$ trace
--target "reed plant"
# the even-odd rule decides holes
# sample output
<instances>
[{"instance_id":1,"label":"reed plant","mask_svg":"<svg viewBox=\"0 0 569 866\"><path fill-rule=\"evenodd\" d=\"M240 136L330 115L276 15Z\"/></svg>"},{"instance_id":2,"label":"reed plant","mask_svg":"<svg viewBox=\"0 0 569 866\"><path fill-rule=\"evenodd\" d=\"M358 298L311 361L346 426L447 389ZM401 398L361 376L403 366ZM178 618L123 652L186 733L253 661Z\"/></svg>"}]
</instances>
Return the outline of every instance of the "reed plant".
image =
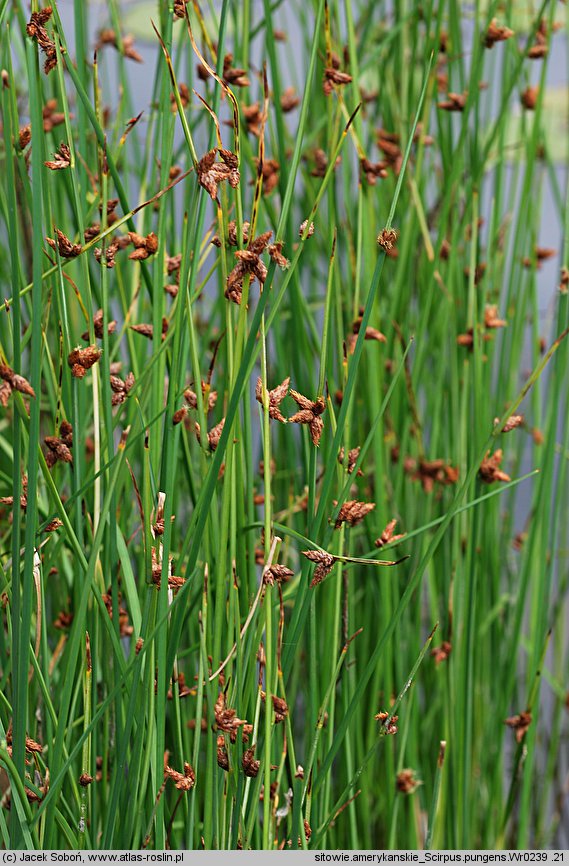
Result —
<instances>
[{"instance_id":1,"label":"reed plant","mask_svg":"<svg viewBox=\"0 0 569 866\"><path fill-rule=\"evenodd\" d=\"M527 4L336 0L135 4L52 1L51 7L1 0L0 267L5 301L0 314L0 594L0 843L7 848L235 849L526 848L566 845L567 619L569 246L566 142L552 135L548 91L552 67L567 83L566 7L546 0L527 14Z\"/></svg>"}]
</instances>

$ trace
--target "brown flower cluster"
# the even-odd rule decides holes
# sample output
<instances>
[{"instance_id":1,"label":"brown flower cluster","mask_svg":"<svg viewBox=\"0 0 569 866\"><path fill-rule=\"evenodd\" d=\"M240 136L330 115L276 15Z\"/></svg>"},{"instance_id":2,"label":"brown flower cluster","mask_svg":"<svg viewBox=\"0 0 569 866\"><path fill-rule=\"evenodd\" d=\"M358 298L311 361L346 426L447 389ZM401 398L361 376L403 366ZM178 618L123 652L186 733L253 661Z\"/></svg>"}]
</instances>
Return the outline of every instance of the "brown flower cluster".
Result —
<instances>
[{"instance_id":1,"label":"brown flower cluster","mask_svg":"<svg viewBox=\"0 0 569 866\"><path fill-rule=\"evenodd\" d=\"M35 393L32 387L26 378L15 372L8 364L0 363L0 378L2 381L0 385L0 405L6 409L10 395L13 391L17 391L28 396L35 398Z\"/></svg>"},{"instance_id":2,"label":"brown flower cluster","mask_svg":"<svg viewBox=\"0 0 569 866\"><path fill-rule=\"evenodd\" d=\"M133 627L129 622L129 616L127 611L121 604L121 597L119 592L119 629L120 637L130 637L133 633ZM112 596L110 592L102 594L102 599L105 605L109 617L112 621L113 615L113 607Z\"/></svg>"},{"instance_id":3,"label":"brown flower cluster","mask_svg":"<svg viewBox=\"0 0 569 866\"><path fill-rule=\"evenodd\" d=\"M225 422L225 417L220 422L211 429L207 434L207 438L210 450L215 451L219 443ZM197 439L201 444L201 429L199 423L195 421L195 430Z\"/></svg>"},{"instance_id":4,"label":"brown flower cluster","mask_svg":"<svg viewBox=\"0 0 569 866\"><path fill-rule=\"evenodd\" d=\"M69 146L62 142L54 156L53 160L44 162L45 166L52 170L61 170L69 167L71 162L71 152Z\"/></svg>"},{"instance_id":5,"label":"brown flower cluster","mask_svg":"<svg viewBox=\"0 0 569 866\"><path fill-rule=\"evenodd\" d=\"M396 777L396 789L401 793L407 795L413 794L422 782L416 777L416 771L407 767L399 772Z\"/></svg>"},{"instance_id":6,"label":"brown flower cluster","mask_svg":"<svg viewBox=\"0 0 569 866\"><path fill-rule=\"evenodd\" d=\"M350 526L354 526L361 522L366 516L366 515L376 508L375 503L371 502L368 503L355 500L346 500L341 506L334 525L336 529L340 528L343 523L347 523Z\"/></svg>"},{"instance_id":7,"label":"brown flower cluster","mask_svg":"<svg viewBox=\"0 0 569 866\"><path fill-rule=\"evenodd\" d=\"M460 94L452 92L448 92L446 99L438 103L438 108L451 112L462 112L465 107L468 94L466 90L464 93Z\"/></svg>"},{"instance_id":8,"label":"brown flower cluster","mask_svg":"<svg viewBox=\"0 0 569 866\"><path fill-rule=\"evenodd\" d=\"M285 700L273 694L272 699L273 708L275 715L275 725L283 722L288 714L289 710L288 706ZM266 693L261 691L261 698L264 704L266 702Z\"/></svg>"},{"instance_id":9,"label":"brown flower cluster","mask_svg":"<svg viewBox=\"0 0 569 866\"><path fill-rule=\"evenodd\" d=\"M285 89L281 95L281 108L284 113L287 113L293 110L300 104L300 98L296 94L294 87L290 86Z\"/></svg>"},{"instance_id":10,"label":"brown flower cluster","mask_svg":"<svg viewBox=\"0 0 569 866\"><path fill-rule=\"evenodd\" d=\"M380 233L377 238L378 245L387 252L391 251L394 247L397 241L398 236L396 230L389 228L385 228Z\"/></svg>"},{"instance_id":11,"label":"brown flower cluster","mask_svg":"<svg viewBox=\"0 0 569 866\"><path fill-rule=\"evenodd\" d=\"M205 412L209 413L215 406L217 401L217 391L211 390L209 382L201 381L201 389ZM190 408L197 409L197 394L191 389L189 388L184 391L184 397Z\"/></svg>"},{"instance_id":12,"label":"brown flower cluster","mask_svg":"<svg viewBox=\"0 0 569 866\"><path fill-rule=\"evenodd\" d=\"M352 474L354 470L361 448L362 447L358 446L348 451L347 470L348 474ZM342 465L344 465L345 457L345 451L343 446L338 453L338 462ZM359 477L363 477L363 472L359 468L356 475Z\"/></svg>"},{"instance_id":13,"label":"brown flower cluster","mask_svg":"<svg viewBox=\"0 0 569 866\"><path fill-rule=\"evenodd\" d=\"M243 287L243 281L246 275L256 278L262 287L264 283L268 272L265 264L260 257L266 248L272 235L272 231L267 231L251 241L246 250L235 250L235 256L238 262L228 276L225 296L237 304L241 303Z\"/></svg>"},{"instance_id":14,"label":"brown flower cluster","mask_svg":"<svg viewBox=\"0 0 569 866\"><path fill-rule=\"evenodd\" d=\"M484 319L484 327L486 331L490 331L507 326L507 321L499 317L497 305L491 304L487 304L485 308ZM457 344L472 349L474 342L474 330L471 326L465 333L458 335L457 340ZM491 339L490 333L482 333L482 338L485 342Z\"/></svg>"},{"instance_id":15,"label":"brown flower cluster","mask_svg":"<svg viewBox=\"0 0 569 866\"><path fill-rule=\"evenodd\" d=\"M27 507L27 500L28 480L27 475L23 474L21 479L22 487L22 491L20 497L20 507L25 510ZM13 496L8 496L6 497L0 497L0 505L6 505L13 506L14 502Z\"/></svg>"},{"instance_id":16,"label":"brown flower cluster","mask_svg":"<svg viewBox=\"0 0 569 866\"><path fill-rule=\"evenodd\" d=\"M230 151L220 148L214 148L204 155L197 165L196 170L198 182L208 193L213 200L217 199L218 184L226 180L234 189L239 185L240 177L238 166L238 160L236 155ZM218 151L222 161L216 163L215 158Z\"/></svg>"},{"instance_id":17,"label":"brown flower cluster","mask_svg":"<svg viewBox=\"0 0 569 866\"><path fill-rule=\"evenodd\" d=\"M129 232L128 235L135 248L128 256L129 259L140 261L146 259L151 255L155 254L158 248L158 239L155 233L151 232L145 237L141 236L134 232Z\"/></svg>"},{"instance_id":18,"label":"brown flower cluster","mask_svg":"<svg viewBox=\"0 0 569 866\"><path fill-rule=\"evenodd\" d=\"M290 377L287 377L282 383L273 389L268 391L268 396L269 408L268 406L269 417L282 423L286 423L287 419L282 414L279 408L280 405L288 393L290 382ZM263 402L263 386L260 376L257 380L255 394L257 400L262 406Z\"/></svg>"},{"instance_id":19,"label":"brown flower cluster","mask_svg":"<svg viewBox=\"0 0 569 866\"><path fill-rule=\"evenodd\" d=\"M453 467L449 464L445 463L443 459L437 459L429 462L422 457L418 463L412 458L407 458L404 465L405 471L413 480L419 480L425 492L430 493L434 489L435 483L443 486L455 484L457 482L459 475L458 469Z\"/></svg>"},{"instance_id":20,"label":"brown flower cluster","mask_svg":"<svg viewBox=\"0 0 569 866\"><path fill-rule=\"evenodd\" d=\"M46 236L46 241L54 250L57 249L61 258L74 258L80 255L82 248L80 244L74 244L63 232L56 228L55 227L56 240Z\"/></svg>"},{"instance_id":21,"label":"brown flower cluster","mask_svg":"<svg viewBox=\"0 0 569 866\"><path fill-rule=\"evenodd\" d=\"M59 437L55 436L46 436L44 442L48 449L46 455L46 463L50 469L58 462L73 463L73 457L71 451L73 444L73 429L70 422L63 420L60 425L59 431L60 433Z\"/></svg>"},{"instance_id":22,"label":"brown flower cluster","mask_svg":"<svg viewBox=\"0 0 569 866\"><path fill-rule=\"evenodd\" d=\"M529 59L540 59L545 57L548 52L548 32L546 19L542 19L536 34L534 43L530 48L527 55ZM563 25L554 23L553 28L553 32Z\"/></svg>"},{"instance_id":23,"label":"brown flower cluster","mask_svg":"<svg viewBox=\"0 0 569 866\"><path fill-rule=\"evenodd\" d=\"M405 533L399 534L394 534L395 527L397 523L397 519L394 518L388 522L381 535L376 539L374 543L377 548L382 548L388 544L393 543L402 539L405 537Z\"/></svg>"},{"instance_id":24,"label":"brown flower cluster","mask_svg":"<svg viewBox=\"0 0 569 866\"><path fill-rule=\"evenodd\" d=\"M516 741L520 744L528 730L532 720L532 713L525 711L504 720L504 723L515 731Z\"/></svg>"},{"instance_id":25,"label":"brown flower cluster","mask_svg":"<svg viewBox=\"0 0 569 866\"><path fill-rule=\"evenodd\" d=\"M352 324L352 332L346 337L346 349L349 355L353 354L361 327L363 318L364 308L360 306L358 319L357 317ZM365 331L364 338L367 341L375 341L383 343L387 343L387 339L383 333L374 327L368 326Z\"/></svg>"},{"instance_id":26,"label":"brown flower cluster","mask_svg":"<svg viewBox=\"0 0 569 866\"><path fill-rule=\"evenodd\" d=\"M275 580L279 583L286 583L290 578L294 576L294 572L289 568L280 564L273 564L266 569L263 574L263 579L265 584L270 586L274 585Z\"/></svg>"},{"instance_id":27,"label":"brown flower cluster","mask_svg":"<svg viewBox=\"0 0 569 866\"><path fill-rule=\"evenodd\" d=\"M255 748L255 745L245 751L243 755L242 764L243 770L246 776L254 779L258 774L260 767L260 761L254 758Z\"/></svg>"},{"instance_id":28,"label":"brown flower cluster","mask_svg":"<svg viewBox=\"0 0 569 866\"><path fill-rule=\"evenodd\" d=\"M336 557L324 551L316 550L307 550L301 552L305 557L311 561L317 564L310 587L313 587L321 583L330 572L337 561Z\"/></svg>"},{"instance_id":29,"label":"brown flower cluster","mask_svg":"<svg viewBox=\"0 0 569 866\"><path fill-rule=\"evenodd\" d=\"M530 268L534 267L534 262L539 270L541 267L541 263L546 260L557 255L557 250L551 248L547 248L536 246L535 249L535 258L529 257L523 257L522 263L525 268Z\"/></svg>"},{"instance_id":30,"label":"brown flower cluster","mask_svg":"<svg viewBox=\"0 0 569 866\"><path fill-rule=\"evenodd\" d=\"M130 326L132 330L144 336L152 341L154 332L153 325L142 323L140 324ZM163 317L162 321L161 334L162 340L164 340L168 331L168 321L166 317Z\"/></svg>"},{"instance_id":31,"label":"brown flower cluster","mask_svg":"<svg viewBox=\"0 0 569 866\"><path fill-rule=\"evenodd\" d=\"M125 57L139 63L143 62L142 56L138 53L134 47L134 36L128 35L121 39L121 45L119 45L119 41L115 30L110 28L105 28L100 31L96 48L99 49L104 46L109 45L120 51L122 45L122 52Z\"/></svg>"},{"instance_id":32,"label":"brown flower cluster","mask_svg":"<svg viewBox=\"0 0 569 866\"><path fill-rule=\"evenodd\" d=\"M182 773L173 770L170 766L166 765L164 770L165 778L170 778L175 784L175 786L178 790L186 792L192 789L195 784L195 773L189 763L185 761L184 766L184 772Z\"/></svg>"},{"instance_id":33,"label":"brown flower cluster","mask_svg":"<svg viewBox=\"0 0 569 866\"><path fill-rule=\"evenodd\" d=\"M83 378L88 370L100 359L102 352L96 345L92 345L85 348L78 347L72 350L68 357L68 363L71 368L72 375L76 378Z\"/></svg>"},{"instance_id":34,"label":"brown flower cluster","mask_svg":"<svg viewBox=\"0 0 569 866\"><path fill-rule=\"evenodd\" d=\"M124 381L121 377L114 375L110 375L110 383L113 393L111 399L111 404L114 406L119 405L125 402L128 395L135 383L134 375L131 370Z\"/></svg>"},{"instance_id":35,"label":"brown flower cluster","mask_svg":"<svg viewBox=\"0 0 569 866\"><path fill-rule=\"evenodd\" d=\"M385 735L395 735L398 730L397 724L398 719L398 715L392 715L385 711L381 711L373 717L381 723L382 733Z\"/></svg>"},{"instance_id":36,"label":"brown flower cluster","mask_svg":"<svg viewBox=\"0 0 569 866\"><path fill-rule=\"evenodd\" d=\"M496 481L507 482L511 480L509 476L499 468L502 462L503 457L503 453L502 449L498 449L490 457L490 451L487 452L479 468L479 475L482 481L486 483L492 483Z\"/></svg>"},{"instance_id":37,"label":"brown flower cluster","mask_svg":"<svg viewBox=\"0 0 569 866\"><path fill-rule=\"evenodd\" d=\"M333 91L335 86L343 86L352 82L352 76L345 72L343 72L333 66L325 68L323 79L323 90L326 95L330 95Z\"/></svg>"},{"instance_id":38,"label":"brown flower cluster","mask_svg":"<svg viewBox=\"0 0 569 866\"><path fill-rule=\"evenodd\" d=\"M502 433L506 433L511 431L515 429L523 424L525 419L523 415L513 415L509 416L501 430ZM494 425L498 424L500 420L499 418L494 418Z\"/></svg>"},{"instance_id":39,"label":"brown flower cluster","mask_svg":"<svg viewBox=\"0 0 569 866\"><path fill-rule=\"evenodd\" d=\"M51 6L47 6L37 12L33 12L26 28L27 35L37 43L45 56L44 70L47 75L57 65L57 56L55 44L50 38L46 29L45 25L51 17L53 11Z\"/></svg>"},{"instance_id":40,"label":"brown flower cluster","mask_svg":"<svg viewBox=\"0 0 569 866\"><path fill-rule=\"evenodd\" d=\"M289 422L304 424L308 426L313 444L318 447L324 425L321 416L325 410L325 401L322 395L315 402L291 388L290 393L300 410L289 418Z\"/></svg>"},{"instance_id":41,"label":"brown flower cluster","mask_svg":"<svg viewBox=\"0 0 569 866\"><path fill-rule=\"evenodd\" d=\"M250 81L247 77L247 71L244 69L232 67L233 59L233 55L229 53L224 56L224 60L222 77L224 82L228 85L232 85L236 87L247 87L250 85Z\"/></svg>"},{"instance_id":42,"label":"brown flower cluster","mask_svg":"<svg viewBox=\"0 0 569 866\"><path fill-rule=\"evenodd\" d=\"M498 24L496 17L490 23L487 31L484 37L484 45L488 48L492 48L497 43L508 39L515 35L513 31L506 26Z\"/></svg>"},{"instance_id":43,"label":"brown flower cluster","mask_svg":"<svg viewBox=\"0 0 569 866\"><path fill-rule=\"evenodd\" d=\"M521 93L520 100L523 107L527 110L534 110L537 103L539 92L539 85L529 86Z\"/></svg>"},{"instance_id":44,"label":"brown flower cluster","mask_svg":"<svg viewBox=\"0 0 569 866\"><path fill-rule=\"evenodd\" d=\"M238 246L237 231L236 221L233 220L228 223L228 232L227 241L230 246ZM244 221L242 225L242 243L247 245L249 238L250 223L248 221ZM220 249L222 241L217 234L212 237L211 243Z\"/></svg>"},{"instance_id":45,"label":"brown flower cluster","mask_svg":"<svg viewBox=\"0 0 569 866\"><path fill-rule=\"evenodd\" d=\"M443 641L439 646L435 647L431 650L431 655L434 659L437 666L448 659L450 655L452 650L452 644L448 641Z\"/></svg>"},{"instance_id":46,"label":"brown flower cluster","mask_svg":"<svg viewBox=\"0 0 569 866\"><path fill-rule=\"evenodd\" d=\"M104 326L103 319L103 309L98 309L93 317L93 324L95 336L100 339L102 339ZM112 334L115 332L117 324L115 320L111 320L108 324L107 328L108 334ZM89 340L89 332L87 331L82 334L82 340Z\"/></svg>"}]
</instances>

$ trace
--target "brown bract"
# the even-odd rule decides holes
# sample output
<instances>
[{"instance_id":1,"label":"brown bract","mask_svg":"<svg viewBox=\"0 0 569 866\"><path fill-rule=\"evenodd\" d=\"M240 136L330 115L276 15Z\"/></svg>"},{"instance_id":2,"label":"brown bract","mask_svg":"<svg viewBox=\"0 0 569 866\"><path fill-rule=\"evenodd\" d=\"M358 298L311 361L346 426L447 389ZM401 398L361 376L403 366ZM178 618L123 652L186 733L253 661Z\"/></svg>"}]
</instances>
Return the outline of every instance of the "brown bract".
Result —
<instances>
[{"instance_id":1,"label":"brown bract","mask_svg":"<svg viewBox=\"0 0 569 866\"><path fill-rule=\"evenodd\" d=\"M312 401L295 390L291 389L290 393L297 404L300 410L288 419L291 423L298 423L308 425L312 441L315 446L318 446L324 426L321 416L325 409L325 401L323 396L318 397L317 401Z\"/></svg>"},{"instance_id":2,"label":"brown bract","mask_svg":"<svg viewBox=\"0 0 569 866\"><path fill-rule=\"evenodd\" d=\"M517 715L508 718L504 720L504 723L515 731L516 742L520 743L523 739L532 721L532 713L525 711Z\"/></svg>"},{"instance_id":3,"label":"brown bract","mask_svg":"<svg viewBox=\"0 0 569 866\"><path fill-rule=\"evenodd\" d=\"M371 502L368 503L355 500L346 500L342 505L334 523L336 529L340 528L343 523L347 523L350 526L354 526L361 522L369 512L375 509L375 503Z\"/></svg>"},{"instance_id":4,"label":"brown bract","mask_svg":"<svg viewBox=\"0 0 569 866\"><path fill-rule=\"evenodd\" d=\"M101 356L102 352L96 345L92 345L85 348L78 347L72 350L68 357L68 363L71 368L72 375L77 378L83 378L86 372L98 361Z\"/></svg>"},{"instance_id":5,"label":"brown bract","mask_svg":"<svg viewBox=\"0 0 569 866\"><path fill-rule=\"evenodd\" d=\"M486 455L481 464L479 470L479 475L482 481L486 483L492 483L496 481L505 482L509 482L512 478L499 468L502 462L503 457L503 453L502 449L498 449L490 457L490 451L486 451Z\"/></svg>"},{"instance_id":6,"label":"brown bract","mask_svg":"<svg viewBox=\"0 0 569 866\"><path fill-rule=\"evenodd\" d=\"M394 534L394 531L397 521L394 517L386 526L381 535L376 539L374 543L377 548L381 548L388 544L398 541L405 537L405 533L399 534Z\"/></svg>"},{"instance_id":7,"label":"brown bract","mask_svg":"<svg viewBox=\"0 0 569 866\"><path fill-rule=\"evenodd\" d=\"M59 170L64 169L70 166L71 156L70 148L65 143L61 143L57 151L54 155L54 160L44 162L44 165L52 170Z\"/></svg>"},{"instance_id":8,"label":"brown bract","mask_svg":"<svg viewBox=\"0 0 569 866\"><path fill-rule=\"evenodd\" d=\"M165 777L173 780L177 789L181 791L189 791L194 787L195 781L195 775L194 771L188 762L184 762L184 773L177 772L167 765L165 768Z\"/></svg>"},{"instance_id":9,"label":"brown bract","mask_svg":"<svg viewBox=\"0 0 569 866\"><path fill-rule=\"evenodd\" d=\"M55 227L56 240L46 236L46 241L53 249L57 249L61 258L73 258L80 255L82 248L80 244L74 244L63 232L56 228Z\"/></svg>"},{"instance_id":10,"label":"brown bract","mask_svg":"<svg viewBox=\"0 0 569 866\"><path fill-rule=\"evenodd\" d=\"M506 26L498 24L497 18L492 19L484 37L484 46L491 49L497 42L505 41L515 35L513 31Z\"/></svg>"},{"instance_id":11,"label":"brown bract","mask_svg":"<svg viewBox=\"0 0 569 866\"><path fill-rule=\"evenodd\" d=\"M197 165L196 170L198 182L209 194L212 200L216 200L217 194L218 184L224 181L228 181L231 187L235 188L239 185L240 177L239 173L237 156L231 152L220 148L214 148L204 155ZM218 151L223 161L216 163L215 158Z\"/></svg>"},{"instance_id":12,"label":"brown bract","mask_svg":"<svg viewBox=\"0 0 569 866\"><path fill-rule=\"evenodd\" d=\"M269 413L269 417L282 423L286 423L287 419L281 413L279 407L281 403L288 393L290 382L290 377L287 377L282 383L268 392ZM255 394L257 400L262 406L263 402L263 386L260 376L257 380Z\"/></svg>"}]
</instances>

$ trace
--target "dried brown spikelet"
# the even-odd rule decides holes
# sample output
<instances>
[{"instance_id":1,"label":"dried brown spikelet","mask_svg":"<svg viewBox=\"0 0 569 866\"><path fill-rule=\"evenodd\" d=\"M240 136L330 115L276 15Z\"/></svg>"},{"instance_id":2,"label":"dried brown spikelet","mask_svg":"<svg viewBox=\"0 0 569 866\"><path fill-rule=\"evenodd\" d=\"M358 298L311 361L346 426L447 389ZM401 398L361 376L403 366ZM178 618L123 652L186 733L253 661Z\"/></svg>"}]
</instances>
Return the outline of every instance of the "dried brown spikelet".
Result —
<instances>
[{"instance_id":1,"label":"dried brown spikelet","mask_svg":"<svg viewBox=\"0 0 569 866\"><path fill-rule=\"evenodd\" d=\"M54 155L54 159L50 161L45 161L44 165L52 170L61 170L69 167L71 162L71 154L69 146L64 143L61 143L57 151Z\"/></svg>"},{"instance_id":2,"label":"dried brown spikelet","mask_svg":"<svg viewBox=\"0 0 569 866\"><path fill-rule=\"evenodd\" d=\"M394 530L398 520L394 518L388 522L381 535L376 539L374 543L377 548L382 548L388 544L393 543L402 539L405 537L405 533L399 534L394 534Z\"/></svg>"},{"instance_id":3,"label":"dried brown spikelet","mask_svg":"<svg viewBox=\"0 0 569 866\"><path fill-rule=\"evenodd\" d=\"M268 391L269 413L269 417L282 423L286 423L287 419L281 413L279 407L281 403L288 393L290 382L290 377L287 377L282 383L273 389ZM257 400L262 406L263 402L263 388L260 376L257 380L255 394Z\"/></svg>"},{"instance_id":4,"label":"dried brown spikelet","mask_svg":"<svg viewBox=\"0 0 569 866\"><path fill-rule=\"evenodd\" d=\"M303 238L305 231L306 233L306 238L312 237L314 235L315 227L313 222L311 222L307 232L306 231L308 224L308 220L306 218L301 224L299 228L299 237Z\"/></svg>"},{"instance_id":5,"label":"dried brown spikelet","mask_svg":"<svg viewBox=\"0 0 569 866\"><path fill-rule=\"evenodd\" d=\"M73 258L80 255L82 248L80 244L74 244L63 232L56 228L55 227L56 240L46 236L46 241L53 249L57 249L61 258Z\"/></svg>"},{"instance_id":6,"label":"dried brown spikelet","mask_svg":"<svg viewBox=\"0 0 569 866\"><path fill-rule=\"evenodd\" d=\"M217 739L217 763L219 767L225 771L229 771L229 758L223 735L219 735Z\"/></svg>"},{"instance_id":7,"label":"dried brown spikelet","mask_svg":"<svg viewBox=\"0 0 569 866\"><path fill-rule=\"evenodd\" d=\"M512 478L499 468L503 458L503 453L502 449L497 449L491 457L488 450L479 468L480 479L486 483L492 483L496 481L505 482L509 482Z\"/></svg>"},{"instance_id":8,"label":"dried brown spikelet","mask_svg":"<svg viewBox=\"0 0 569 866\"><path fill-rule=\"evenodd\" d=\"M187 407L182 407L174 412L172 421L174 426L175 426L182 422L186 415L188 410Z\"/></svg>"},{"instance_id":9,"label":"dried brown spikelet","mask_svg":"<svg viewBox=\"0 0 569 866\"><path fill-rule=\"evenodd\" d=\"M72 350L68 357L68 363L71 368L72 375L76 378L83 378L87 370L91 368L98 361L102 354L102 352L96 345L92 345L85 348L78 347Z\"/></svg>"},{"instance_id":10,"label":"dried brown spikelet","mask_svg":"<svg viewBox=\"0 0 569 866\"><path fill-rule=\"evenodd\" d=\"M130 391L135 383L134 375L131 370L124 381L118 376L111 374L110 379L111 388L113 392L111 400L112 405L115 406L124 403Z\"/></svg>"},{"instance_id":11,"label":"dried brown spikelet","mask_svg":"<svg viewBox=\"0 0 569 866\"><path fill-rule=\"evenodd\" d=\"M532 721L532 713L525 711L524 712L508 718L504 720L504 723L515 731L515 735L517 743L521 743Z\"/></svg>"},{"instance_id":12,"label":"dried brown spikelet","mask_svg":"<svg viewBox=\"0 0 569 866\"><path fill-rule=\"evenodd\" d=\"M23 126L19 129L19 144L20 150L24 150L31 141L31 126L30 124Z\"/></svg>"},{"instance_id":13,"label":"dried brown spikelet","mask_svg":"<svg viewBox=\"0 0 569 866\"><path fill-rule=\"evenodd\" d=\"M263 193L267 195L271 193L278 183L279 177L278 173L280 168L280 163L276 160L272 158L270 159L265 159L262 166L263 189ZM258 159L255 157L255 162L258 168Z\"/></svg>"},{"instance_id":14,"label":"dried brown spikelet","mask_svg":"<svg viewBox=\"0 0 569 866\"><path fill-rule=\"evenodd\" d=\"M336 529L340 528L343 523L347 523L350 526L354 526L361 522L369 512L375 509L375 503L372 502L368 503L355 500L346 500L342 505L335 521L334 525Z\"/></svg>"},{"instance_id":15,"label":"dried brown spikelet","mask_svg":"<svg viewBox=\"0 0 569 866\"><path fill-rule=\"evenodd\" d=\"M263 118L259 103L255 102L250 105L241 106L241 111L248 131L258 139L260 136Z\"/></svg>"},{"instance_id":16,"label":"dried brown spikelet","mask_svg":"<svg viewBox=\"0 0 569 866\"><path fill-rule=\"evenodd\" d=\"M238 246L236 221L233 220L228 223L228 235L227 239L230 246ZM248 221L244 221L242 225L242 240L243 244L248 244L250 224ZM218 235L214 235L211 241L212 244L219 248L221 247L222 242Z\"/></svg>"},{"instance_id":17,"label":"dried brown spikelet","mask_svg":"<svg viewBox=\"0 0 569 866\"><path fill-rule=\"evenodd\" d=\"M468 93L465 91L464 93L460 94L452 92L448 92L446 100L438 103L438 108L452 112L462 112L465 107Z\"/></svg>"},{"instance_id":18,"label":"dried brown spikelet","mask_svg":"<svg viewBox=\"0 0 569 866\"><path fill-rule=\"evenodd\" d=\"M507 323L508 322L499 318L497 305L486 305L484 315L484 324L486 328L491 329L506 327Z\"/></svg>"},{"instance_id":19,"label":"dried brown spikelet","mask_svg":"<svg viewBox=\"0 0 569 866\"><path fill-rule=\"evenodd\" d=\"M188 762L184 762L184 773L177 772L167 765L165 768L165 777L169 778L173 780L177 789L181 791L189 791L194 787L195 781L195 774L192 768Z\"/></svg>"},{"instance_id":20,"label":"dried brown spikelet","mask_svg":"<svg viewBox=\"0 0 569 866\"><path fill-rule=\"evenodd\" d=\"M214 707L214 712L216 724L219 729L231 734L236 733L238 728L247 724L246 719L241 719L237 717L235 709L226 707L226 697L224 692L220 691Z\"/></svg>"},{"instance_id":21,"label":"dried brown spikelet","mask_svg":"<svg viewBox=\"0 0 569 866\"><path fill-rule=\"evenodd\" d=\"M120 248L119 242L115 241L109 244L104 250L105 266L109 269L115 268L116 263L115 258L116 254ZM98 247L94 249L94 256L97 261L102 263L103 255L103 247ZM88 240L86 232L85 234L85 239Z\"/></svg>"},{"instance_id":22,"label":"dried brown spikelet","mask_svg":"<svg viewBox=\"0 0 569 866\"><path fill-rule=\"evenodd\" d=\"M497 42L505 41L515 35L513 31L506 26L498 24L496 17L490 23L484 37L484 46L491 49Z\"/></svg>"},{"instance_id":23,"label":"dried brown spikelet","mask_svg":"<svg viewBox=\"0 0 569 866\"><path fill-rule=\"evenodd\" d=\"M387 161L372 162L365 157L360 158L360 165L361 173L365 176L366 180L369 185L375 185L378 178L385 179L388 175L387 169L388 163Z\"/></svg>"},{"instance_id":24,"label":"dried brown spikelet","mask_svg":"<svg viewBox=\"0 0 569 866\"><path fill-rule=\"evenodd\" d=\"M393 229L389 228L390 229L386 228L378 235L377 240L378 245L383 248L386 252L392 250L396 244L398 236L397 232Z\"/></svg>"}]
</instances>

